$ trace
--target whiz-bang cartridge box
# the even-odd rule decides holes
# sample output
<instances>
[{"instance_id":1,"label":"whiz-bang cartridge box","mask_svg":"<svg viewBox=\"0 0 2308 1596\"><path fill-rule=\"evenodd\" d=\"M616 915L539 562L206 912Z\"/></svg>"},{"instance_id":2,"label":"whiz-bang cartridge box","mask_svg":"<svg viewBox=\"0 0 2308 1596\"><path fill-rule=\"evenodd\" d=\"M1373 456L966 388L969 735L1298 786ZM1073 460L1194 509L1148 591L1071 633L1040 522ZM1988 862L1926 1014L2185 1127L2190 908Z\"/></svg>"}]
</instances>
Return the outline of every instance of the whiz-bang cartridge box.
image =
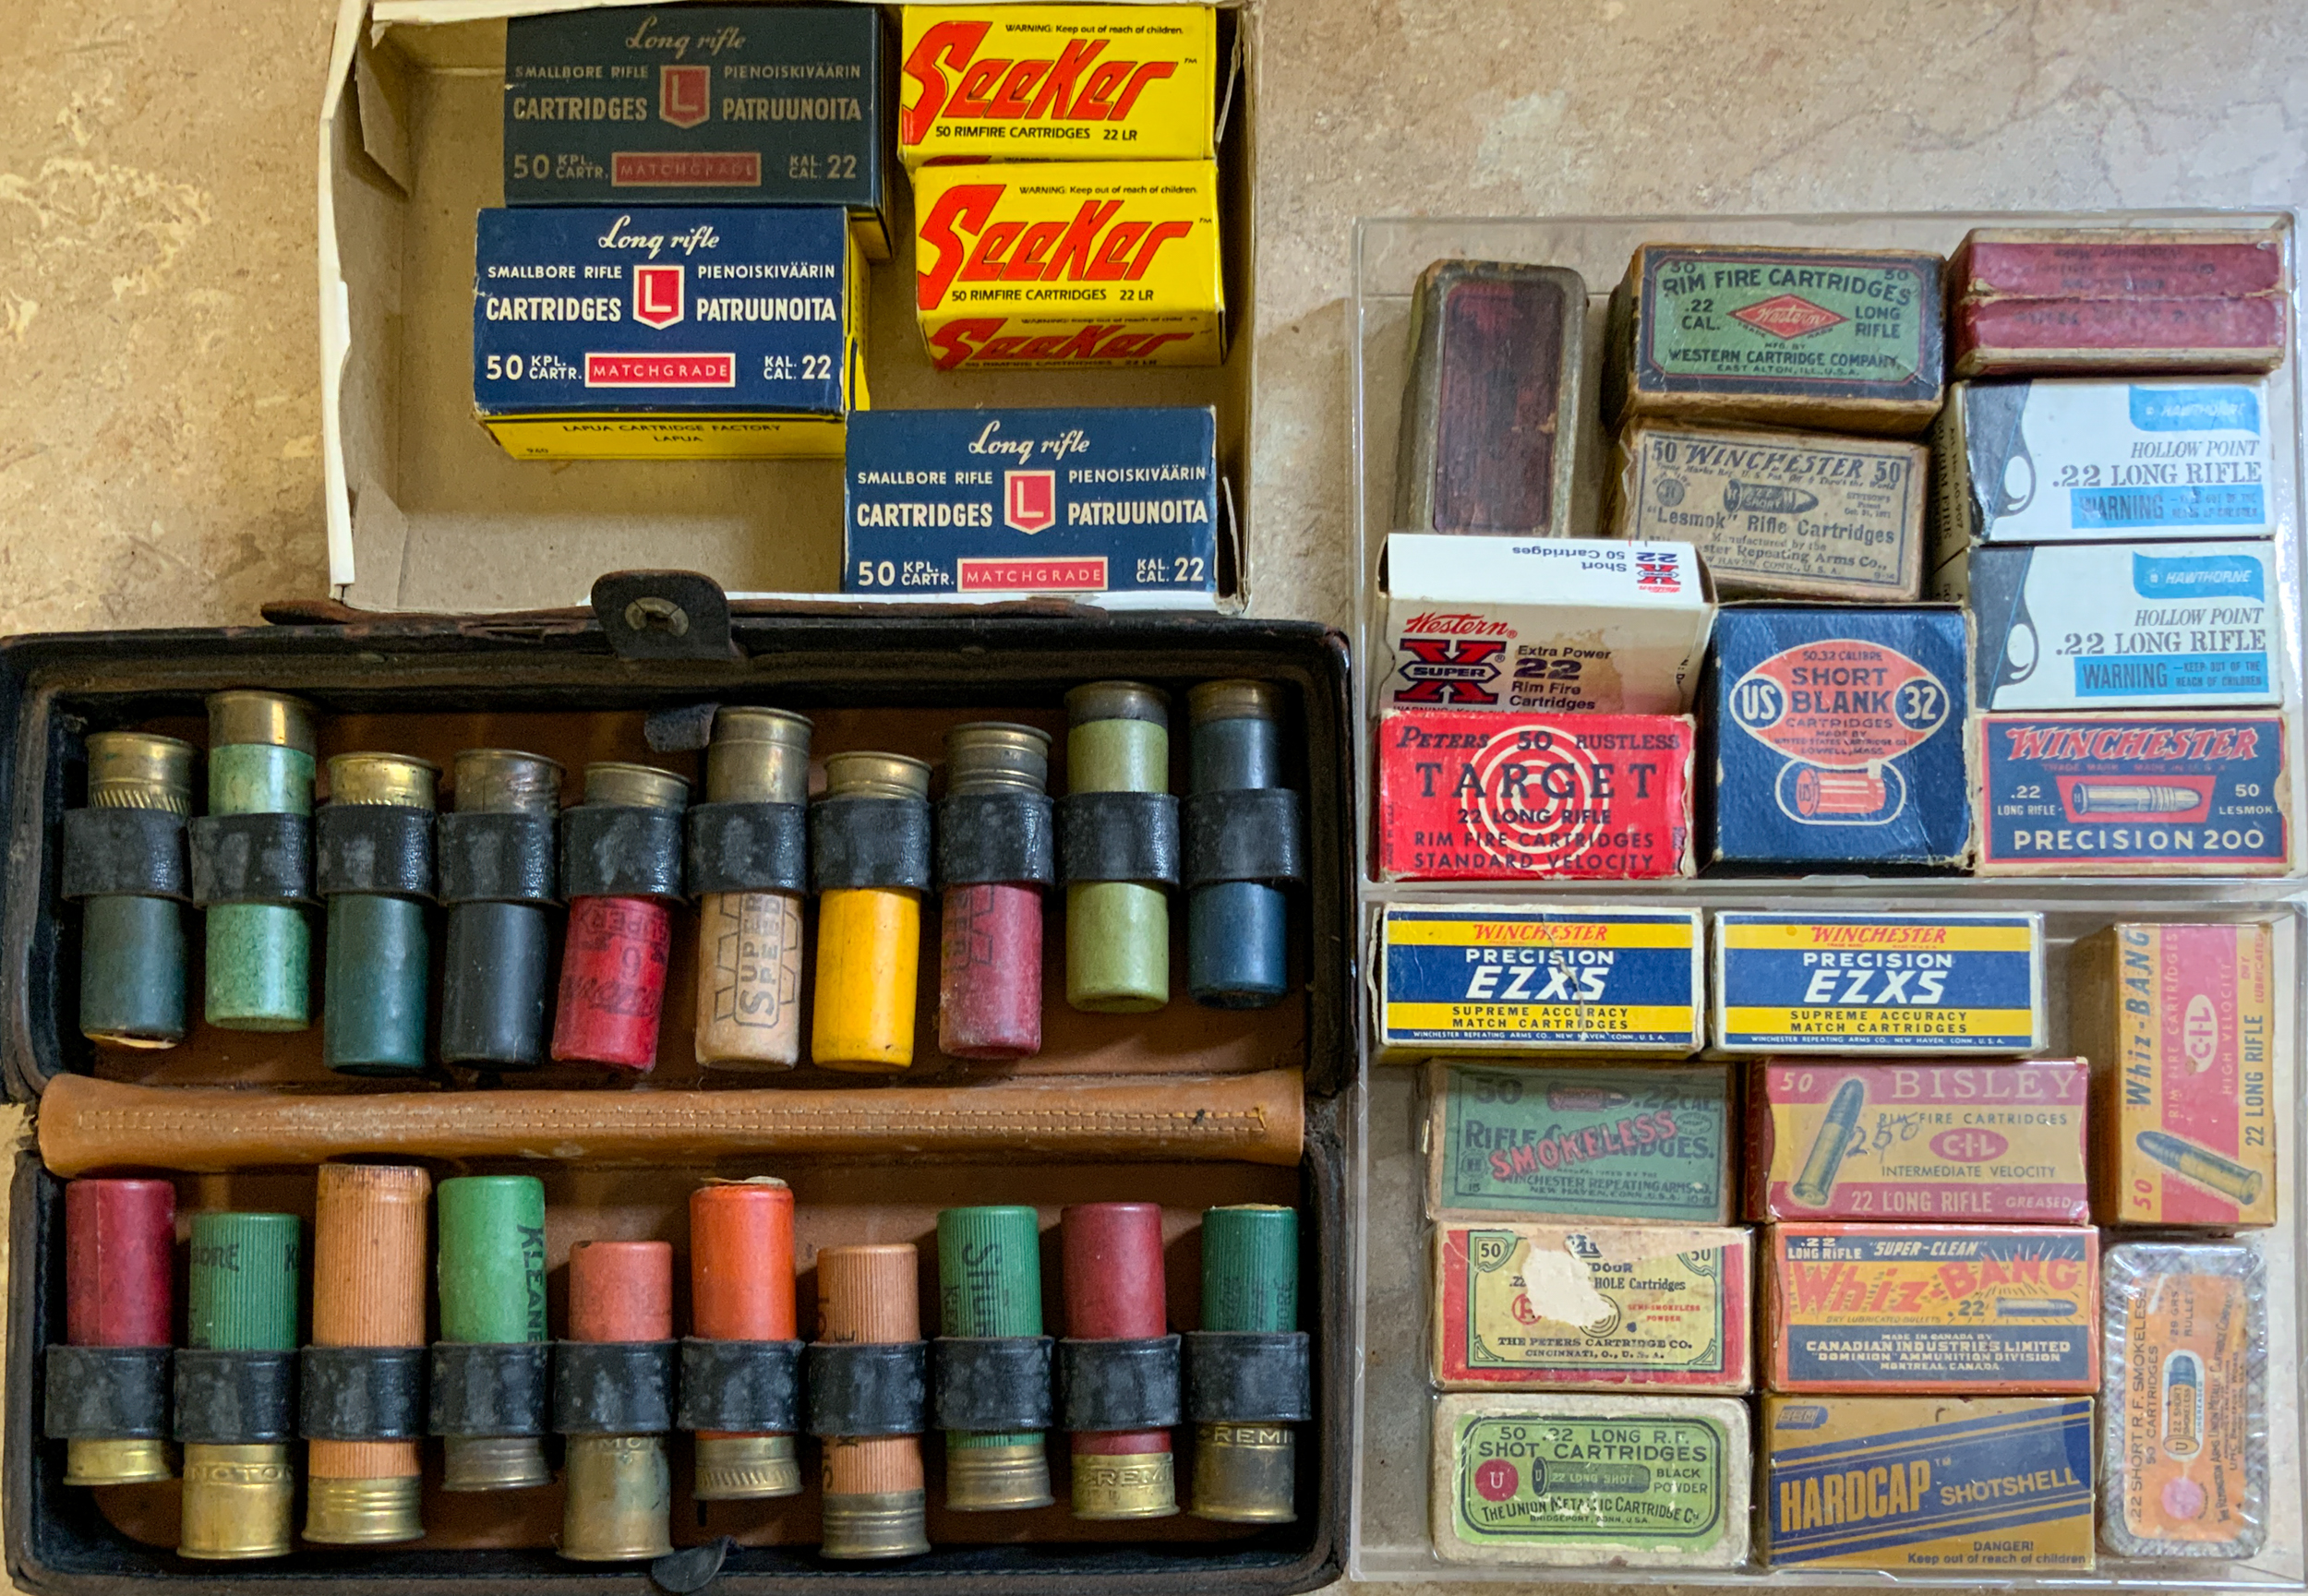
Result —
<instances>
[{"instance_id":1,"label":"whiz-bang cartridge box","mask_svg":"<svg viewBox=\"0 0 2308 1596\"><path fill-rule=\"evenodd\" d=\"M1701 924L1696 910L1453 904L1448 906L1393 905L1383 910L1378 931L1378 1019L1381 1049L1393 1052L1620 1052L1678 1057L1696 1052L1704 1043Z\"/></svg>"},{"instance_id":2,"label":"whiz-bang cartridge box","mask_svg":"<svg viewBox=\"0 0 2308 1596\"><path fill-rule=\"evenodd\" d=\"M863 272L845 212L830 207L624 210L574 207L481 210L478 217L473 336L475 406L482 425L516 458L725 458L840 455L846 413L865 406L860 306Z\"/></svg>"},{"instance_id":3,"label":"whiz-bang cartridge box","mask_svg":"<svg viewBox=\"0 0 2308 1596\"><path fill-rule=\"evenodd\" d=\"M2043 930L2040 914L1871 914L1821 915L1725 911L1714 917L1715 1044L1725 1053L2020 1054L2039 1051L2044 1045Z\"/></svg>"},{"instance_id":4,"label":"whiz-bang cartridge box","mask_svg":"<svg viewBox=\"0 0 2308 1596\"><path fill-rule=\"evenodd\" d=\"M1055 592L1213 595L1217 585L1219 499L1214 412L1208 407L890 411L860 413L850 419L846 448L847 554L842 585L848 594L971 594Z\"/></svg>"},{"instance_id":5,"label":"whiz-bang cartridge box","mask_svg":"<svg viewBox=\"0 0 2308 1596\"><path fill-rule=\"evenodd\" d=\"M923 166L913 174L917 318L932 363L940 371L967 367L1216 366L1224 354L1225 328L1217 166L1212 161Z\"/></svg>"},{"instance_id":6,"label":"whiz-bang cartridge box","mask_svg":"<svg viewBox=\"0 0 2308 1596\"><path fill-rule=\"evenodd\" d=\"M506 204L831 204L847 209L869 258L889 258L889 164L884 138L883 23L873 9L842 6L777 7L670 5L511 18L507 23L504 95L504 193Z\"/></svg>"},{"instance_id":7,"label":"whiz-bang cartridge box","mask_svg":"<svg viewBox=\"0 0 2308 1596\"><path fill-rule=\"evenodd\" d=\"M2277 590L2273 543L2266 541L1977 547L1942 568L1936 583L1939 597L1968 598L1977 627L1975 706L1983 711L2266 706L2280 702L2283 662L2281 618L2270 602Z\"/></svg>"},{"instance_id":8,"label":"whiz-bang cartridge box","mask_svg":"<svg viewBox=\"0 0 2308 1596\"><path fill-rule=\"evenodd\" d=\"M1396 533L1387 539L1385 580L1393 673L1386 684L1386 702L1562 713L1684 714L1689 711L1714 612L1697 557L1689 544L1494 537Z\"/></svg>"}]
</instances>

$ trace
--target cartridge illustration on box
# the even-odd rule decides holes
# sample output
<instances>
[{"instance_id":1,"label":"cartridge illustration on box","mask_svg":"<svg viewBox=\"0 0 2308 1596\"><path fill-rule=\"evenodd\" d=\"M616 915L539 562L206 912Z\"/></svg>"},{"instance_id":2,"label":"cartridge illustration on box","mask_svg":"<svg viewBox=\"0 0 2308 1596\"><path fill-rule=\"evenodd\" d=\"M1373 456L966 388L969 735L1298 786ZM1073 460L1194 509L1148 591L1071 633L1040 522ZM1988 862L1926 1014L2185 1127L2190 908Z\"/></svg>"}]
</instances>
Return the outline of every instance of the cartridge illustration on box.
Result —
<instances>
[{"instance_id":1,"label":"cartridge illustration on box","mask_svg":"<svg viewBox=\"0 0 2308 1596\"><path fill-rule=\"evenodd\" d=\"M847 548L844 592L953 594L1037 592L1216 594L1219 503L1214 412L1207 406L1111 409L884 410L852 416L846 444Z\"/></svg>"},{"instance_id":2,"label":"cartridge illustration on box","mask_svg":"<svg viewBox=\"0 0 2308 1596\"><path fill-rule=\"evenodd\" d=\"M510 205L631 205L831 204L846 209L869 259L889 259L889 174L884 138L884 29L874 13L847 6L792 6L769 12L750 6L679 6L650 10L619 8L512 18L507 22L503 126L505 201Z\"/></svg>"},{"instance_id":3,"label":"cartridge illustration on box","mask_svg":"<svg viewBox=\"0 0 2308 1596\"><path fill-rule=\"evenodd\" d=\"M1984 874L2276 875L2290 869L2290 786L2284 721L2278 714L2213 714L1983 715L1975 720L1980 808L1978 872Z\"/></svg>"},{"instance_id":4,"label":"cartridge illustration on box","mask_svg":"<svg viewBox=\"0 0 2308 1596\"><path fill-rule=\"evenodd\" d=\"M862 271L844 211L829 207L625 210L574 207L485 210L478 216L474 318L474 397L480 423L516 458L724 458L839 455L846 413L865 406L860 307Z\"/></svg>"},{"instance_id":5,"label":"cartridge illustration on box","mask_svg":"<svg viewBox=\"0 0 2308 1596\"><path fill-rule=\"evenodd\" d=\"M1703 1046L1702 941L1699 911L1475 905L1443 907L1394 905L1382 911L1377 955L1380 1045L1384 1050L1448 1052L1578 1051L1685 1057Z\"/></svg>"},{"instance_id":6,"label":"cartridge illustration on box","mask_svg":"<svg viewBox=\"0 0 2308 1596\"><path fill-rule=\"evenodd\" d=\"M1713 917L1714 1043L1726 1053L1938 1054L2020 1054L2040 1051L2044 1044L2043 928L2040 914L1862 914L1830 916L1725 911Z\"/></svg>"},{"instance_id":7,"label":"cartridge illustration on box","mask_svg":"<svg viewBox=\"0 0 2308 1596\"><path fill-rule=\"evenodd\" d=\"M1969 653L1966 617L1953 606L1888 609L1727 605L1719 615L1702 696L1713 757L1699 811L1704 860L1730 867L1829 865L1953 869L1966 862L1971 844L1963 732L1968 703Z\"/></svg>"}]
</instances>

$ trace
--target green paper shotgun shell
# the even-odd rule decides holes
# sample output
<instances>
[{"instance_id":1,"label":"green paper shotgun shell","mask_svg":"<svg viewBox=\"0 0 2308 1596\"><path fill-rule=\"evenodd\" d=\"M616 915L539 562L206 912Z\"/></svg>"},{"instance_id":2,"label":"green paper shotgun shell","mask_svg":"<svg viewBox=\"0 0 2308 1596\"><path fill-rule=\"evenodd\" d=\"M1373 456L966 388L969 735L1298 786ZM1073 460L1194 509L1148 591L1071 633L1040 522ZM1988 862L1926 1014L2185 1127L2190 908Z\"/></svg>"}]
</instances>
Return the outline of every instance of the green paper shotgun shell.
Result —
<instances>
[{"instance_id":1,"label":"green paper shotgun shell","mask_svg":"<svg viewBox=\"0 0 2308 1596\"><path fill-rule=\"evenodd\" d=\"M1287 1334L1298 1329L1299 1218L1294 1208L1270 1205L1239 1205L1206 1209L1202 1235L1202 1328L1206 1331ZM1289 1423L1205 1420L1197 1424L1191 1511L1195 1517L1229 1522L1283 1523L1295 1519L1295 1437Z\"/></svg>"},{"instance_id":2,"label":"green paper shotgun shell","mask_svg":"<svg viewBox=\"0 0 2308 1596\"><path fill-rule=\"evenodd\" d=\"M220 1028L264 1032L297 1031L309 1026L310 929L304 907L287 902L216 903L206 909L206 1019ZM307 816L311 814L316 748L313 707L295 698L260 691L230 690L210 696L209 809L211 815L273 813Z\"/></svg>"},{"instance_id":3,"label":"green paper shotgun shell","mask_svg":"<svg viewBox=\"0 0 2308 1596\"><path fill-rule=\"evenodd\" d=\"M1044 1333L1038 1215L1030 1206L975 1206L945 1209L939 1215L937 1231L941 1332L946 1337L1040 1337ZM1054 1503L1044 1441L1040 1434L946 1433L946 1506L956 1511L990 1511L1048 1506Z\"/></svg>"},{"instance_id":4,"label":"green paper shotgun shell","mask_svg":"<svg viewBox=\"0 0 2308 1596\"><path fill-rule=\"evenodd\" d=\"M200 1213L191 1217L186 1345L196 1349L287 1351L298 1347L304 1246L301 1221L294 1215L271 1213ZM284 1555L291 1550L295 1481L288 1442L247 1445L186 1444L178 1554L198 1560L244 1560Z\"/></svg>"},{"instance_id":5,"label":"green paper shotgun shell","mask_svg":"<svg viewBox=\"0 0 2308 1596\"><path fill-rule=\"evenodd\" d=\"M327 897L321 1062L331 1070L355 1075L403 1076L419 1073L426 1065L428 971L432 948L424 898L378 892L339 892ZM394 753L355 752L329 759L330 810L373 807L418 811L429 834L439 771L428 761Z\"/></svg>"},{"instance_id":6,"label":"green paper shotgun shell","mask_svg":"<svg viewBox=\"0 0 2308 1596\"><path fill-rule=\"evenodd\" d=\"M1169 1001L1170 908L1166 888L1157 883L1127 881L1089 881L1066 883L1067 1002L1079 1012L1134 1014L1159 1010ZM1169 752L1167 696L1152 687L1128 681L1104 681L1080 686L1068 693L1067 777L1071 793L1111 791L1159 793L1168 791Z\"/></svg>"},{"instance_id":7,"label":"green paper shotgun shell","mask_svg":"<svg viewBox=\"0 0 2308 1596\"><path fill-rule=\"evenodd\" d=\"M186 1033L186 946L183 906L173 897L110 893L87 896L82 905L79 1026L83 1035L99 1043L135 1049L162 1049L180 1043ZM177 738L140 732L94 733L88 738L88 807L92 810L140 809L160 810L182 818L189 815L198 750Z\"/></svg>"},{"instance_id":8,"label":"green paper shotgun shell","mask_svg":"<svg viewBox=\"0 0 2308 1596\"><path fill-rule=\"evenodd\" d=\"M546 1201L542 1182L532 1176L470 1176L444 1180L437 1191L439 1318L442 1341L457 1343L540 1343L547 1340L545 1232ZM441 1488L453 1493L520 1489L551 1482L540 1436L474 1436L446 1437Z\"/></svg>"}]
</instances>

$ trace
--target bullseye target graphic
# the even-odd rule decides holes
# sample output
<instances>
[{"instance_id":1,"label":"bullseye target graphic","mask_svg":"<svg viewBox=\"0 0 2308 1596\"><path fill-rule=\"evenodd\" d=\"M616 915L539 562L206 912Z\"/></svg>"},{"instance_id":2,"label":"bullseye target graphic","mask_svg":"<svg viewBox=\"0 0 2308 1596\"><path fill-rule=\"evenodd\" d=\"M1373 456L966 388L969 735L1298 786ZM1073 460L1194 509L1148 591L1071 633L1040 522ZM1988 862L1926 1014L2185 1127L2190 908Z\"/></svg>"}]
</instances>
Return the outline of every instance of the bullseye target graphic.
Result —
<instances>
[{"instance_id":1,"label":"bullseye target graphic","mask_svg":"<svg viewBox=\"0 0 2308 1596\"><path fill-rule=\"evenodd\" d=\"M1468 778L1476 788L1466 805L1469 821L1480 843L1497 855L1521 858L1541 867L1572 859L1593 846L1608 823L1613 790L1609 774L1586 750L1560 734L1543 729L1505 734L1492 739L1468 765Z\"/></svg>"}]
</instances>

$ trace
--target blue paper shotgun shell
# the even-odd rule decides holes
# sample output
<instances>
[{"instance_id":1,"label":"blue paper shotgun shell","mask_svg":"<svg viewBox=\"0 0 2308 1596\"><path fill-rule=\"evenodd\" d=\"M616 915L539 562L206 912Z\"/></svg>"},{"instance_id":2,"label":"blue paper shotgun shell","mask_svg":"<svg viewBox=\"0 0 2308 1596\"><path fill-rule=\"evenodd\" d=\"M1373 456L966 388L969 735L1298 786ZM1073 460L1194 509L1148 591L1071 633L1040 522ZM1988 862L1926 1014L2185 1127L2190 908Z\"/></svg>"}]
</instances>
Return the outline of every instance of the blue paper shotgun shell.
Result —
<instances>
[{"instance_id":1,"label":"blue paper shotgun shell","mask_svg":"<svg viewBox=\"0 0 2308 1596\"><path fill-rule=\"evenodd\" d=\"M1724 912L1714 916L1715 1041L1720 1050L1735 1053L1823 1052L1848 1055L1905 1053L2026 1054L2044 1046L2043 929L2038 914L1808 914Z\"/></svg>"},{"instance_id":2,"label":"blue paper shotgun shell","mask_svg":"<svg viewBox=\"0 0 2308 1596\"><path fill-rule=\"evenodd\" d=\"M1958 868L1966 862L1972 838L1963 737L1969 700L1968 627L1956 606L1883 608L1759 606L1726 606L1720 611L1701 695L1711 780L1701 783L1700 823L1704 862L1730 867Z\"/></svg>"}]
</instances>

